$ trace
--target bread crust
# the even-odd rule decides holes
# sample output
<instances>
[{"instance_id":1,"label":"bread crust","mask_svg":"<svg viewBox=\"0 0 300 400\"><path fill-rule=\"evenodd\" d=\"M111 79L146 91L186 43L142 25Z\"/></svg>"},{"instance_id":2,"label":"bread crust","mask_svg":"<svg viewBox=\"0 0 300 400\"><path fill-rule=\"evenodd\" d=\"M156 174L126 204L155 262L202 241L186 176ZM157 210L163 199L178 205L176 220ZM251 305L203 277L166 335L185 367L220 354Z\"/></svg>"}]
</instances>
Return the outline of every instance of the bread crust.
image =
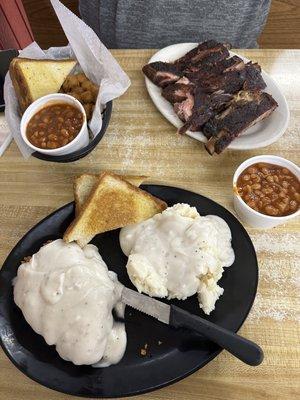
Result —
<instances>
[{"instance_id":1,"label":"bread crust","mask_svg":"<svg viewBox=\"0 0 300 400\"><path fill-rule=\"evenodd\" d=\"M78 176L74 179L73 186L75 205L75 215L77 216L79 213L82 206L87 199L88 197L83 198L82 193L82 188L85 184L86 179L91 178L95 180L93 188L94 187L100 178L102 174L103 173L97 174L86 173ZM123 175L125 176L121 176L121 178L127 181L135 186L139 187L148 177L143 175ZM91 194L93 189L92 187L89 194Z\"/></svg>"},{"instance_id":2,"label":"bread crust","mask_svg":"<svg viewBox=\"0 0 300 400\"><path fill-rule=\"evenodd\" d=\"M27 62L25 63L31 62L37 65L47 62L51 61L51 62L63 64L64 63L72 63L72 64L76 63L76 60L70 59L52 60L54 59L41 59L41 60L26 58L19 57L15 57L11 62L9 68L9 72L16 95L19 103L21 114L23 114L27 107L35 100L32 95L28 83L21 67L22 63Z\"/></svg>"},{"instance_id":3,"label":"bread crust","mask_svg":"<svg viewBox=\"0 0 300 400\"><path fill-rule=\"evenodd\" d=\"M150 218L157 213L161 212L168 206L165 202L138 188L127 181L122 177L110 172L103 172L100 176L98 182L92 190L88 198L73 221L67 229L63 238L67 243L76 240L81 247L85 246L96 234L115 229ZM139 207L144 201L148 210L143 214L139 208L135 209L134 206ZM116 190L112 190L111 182L109 181L112 177L116 185ZM100 219L102 227L99 231L96 227ZM110 207L116 203L116 210ZM100 205L97 201L100 195L101 201ZM106 198L104 194L108 194Z\"/></svg>"}]
</instances>

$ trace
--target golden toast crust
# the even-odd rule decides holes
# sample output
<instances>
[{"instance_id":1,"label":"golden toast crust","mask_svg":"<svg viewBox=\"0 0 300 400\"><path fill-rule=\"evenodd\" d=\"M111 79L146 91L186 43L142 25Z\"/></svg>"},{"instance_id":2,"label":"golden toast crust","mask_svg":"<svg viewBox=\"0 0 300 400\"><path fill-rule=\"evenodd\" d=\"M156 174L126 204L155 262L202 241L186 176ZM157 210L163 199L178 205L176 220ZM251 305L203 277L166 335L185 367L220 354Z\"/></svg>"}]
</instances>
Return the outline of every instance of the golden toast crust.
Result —
<instances>
[{"instance_id":1,"label":"golden toast crust","mask_svg":"<svg viewBox=\"0 0 300 400\"><path fill-rule=\"evenodd\" d=\"M68 63L76 63L76 60L68 59L55 60L51 59L43 59L39 60L19 57L15 57L10 64L9 71L13 86L17 96L22 114L30 104L35 100L32 96L30 90L29 81L28 83L21 67L23 62L32 62L32 64L38 65L42 64L46 62L61 63L59 64Z\"/></svg>"},{"instance_id":2,"label":"golden toast crust","mask_svg":"<svg viewBox=\"0 0 300 400\"><path fill-rule=\"evenodd\" d=\"M95 186L103 173L97 174L86 173L79 176L74 179L73 185L75 205L75 213L76 217L79 214L80 210L87 199L92 192ZM137 187L139 187L143 181L147 179L147 176L139 175L140 176L134 175L125 175L120 177ZM88 188L91 190L84 189L87 183L87 180L91 180L89 179L93 180L93 186Z\"/></svg>"},{"instance_id":3,"label":"golden toast crust","mask_svg":"<svg viewBox=\"0 0 300 400\"><path fill-rule=\"evenodd\" d=\"M96 186L91 194L81 209L79 214L65 232L64 239L67 243L76 240L79 245L83 246L87 244L96 234L115 229L147 219L164 210L168 206L165 202L140 189L113 173L103 172L100 177Z\"/></svg>"},{"instance_id":4,"label":"golden toast crust","mask_svg":"<svg viewBox=\"0 0 300 400\"><path fill-rule=\"evenodd\" d=\"M12 82L20 107L22 114L26 109L33 101L33 99L31 95L25 79L24 75L17 62L16 63L17 58L16 58L11 61L9 68L9 71Z\"/></svg>"}]
</instances>

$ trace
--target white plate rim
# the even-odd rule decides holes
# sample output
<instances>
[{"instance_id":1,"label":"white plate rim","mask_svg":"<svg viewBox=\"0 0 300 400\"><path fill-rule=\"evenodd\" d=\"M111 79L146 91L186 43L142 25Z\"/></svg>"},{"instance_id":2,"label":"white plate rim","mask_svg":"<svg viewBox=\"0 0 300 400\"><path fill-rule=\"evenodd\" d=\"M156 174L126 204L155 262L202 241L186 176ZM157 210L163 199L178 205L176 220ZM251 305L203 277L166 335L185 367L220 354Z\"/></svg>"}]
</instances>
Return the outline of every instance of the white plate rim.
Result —
<instances>
[{"instance_id":1,"label":"white plate rim","mask_svg":"<svg viewBox=\"0 0 300 400\"><path fill-rule=\"evenodd\" d=\"M264 122L268 121L268 126L270 123L270 119L274 113L281 113L283 119L280 124L275 127L274 133L269 137L264 139L253 141L255 140L245 140L246 135L243 134L235 139L228 147L229 149L238 150L247 150L265 147L275 142L283 135L287 128L289 123L290 115L288 104L286 98L273 78L262 69L262 75L267 85L266 91L272 95L277 102L278 106L269 118L267 118ZM171 104L160 95L161 90L162 89L155 85L145 76L145 84L150 97L157 108L160 112L171 124L177 128L183 125L182 121L178 117L175 113ZM196 46L198 43L178 43L166 47L158 51L149 59L148 63L159 61L172 61L181 56L178 53L184 54ZM185 134L201 142L206 142L206 139L202 132L193 132L187 131ZM237 55L245 61L249 63L249 59L237 53L230 51L230 56ZM174 53L174 56L169 57L166 55ZM263 128L260 133L264 132ZM248 139L252 136L249 134Z\"/></svg>"}]
</instances>

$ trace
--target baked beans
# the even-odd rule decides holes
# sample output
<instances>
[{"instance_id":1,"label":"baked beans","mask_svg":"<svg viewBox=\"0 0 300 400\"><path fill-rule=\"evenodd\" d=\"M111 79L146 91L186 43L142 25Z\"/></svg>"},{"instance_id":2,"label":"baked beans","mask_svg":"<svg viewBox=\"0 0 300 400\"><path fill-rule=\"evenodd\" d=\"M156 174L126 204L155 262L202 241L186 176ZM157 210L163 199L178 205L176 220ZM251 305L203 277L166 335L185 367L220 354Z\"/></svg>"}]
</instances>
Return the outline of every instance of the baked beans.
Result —
<instances>
[{"instance_id":1,"label":"baked beans","mask_svg":"<svg viewBox=\"0 0 300 400\"><path fill-rule=\"evenodd\" d=\"M300 184L298 178L287 168L272 164L266 163L258 163L250 166L243 171L238 178L236 190L246 204L253 209L261 213L271 216L285 216L294 213L299 209L300 203Z\"/></svg>"},{"instance_id":2,"label":"baked beans","mask_svg":"<svg viewBox=\"0 0 300 400\"><path fill-rule=\"evenodd\" d=\"M35 146L44 149L55 149L64 146L73 140L77 136L81 129L83 122L83 114L79 109L67 103L54 103L44 107L33 116L28 123L26 130L26 135L29 141Z\"/></svg>"}]
</instances>

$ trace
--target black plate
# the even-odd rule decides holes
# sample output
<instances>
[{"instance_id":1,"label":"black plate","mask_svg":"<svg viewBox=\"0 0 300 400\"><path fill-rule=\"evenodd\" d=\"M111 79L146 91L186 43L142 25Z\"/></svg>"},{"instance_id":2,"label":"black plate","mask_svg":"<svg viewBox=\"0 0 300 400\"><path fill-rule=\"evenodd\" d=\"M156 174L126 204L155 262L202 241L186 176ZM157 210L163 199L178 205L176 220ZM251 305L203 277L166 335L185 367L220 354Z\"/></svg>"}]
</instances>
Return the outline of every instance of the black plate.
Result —
<instances>
[{"instance_id":1,"label":"black plate","mask_svg":"<svg viewBox=\"0 0 300 400\"><path fill-rule=\"evenodd\" d=\"M53 346L47 346L43 338L34 332L25 321L21 312L14 303L11 282L23 258L39 250L40 246L48 240L61 237L74 216L74 203L69 203L50 215L38 224L25 235L11 252L4 264L0 276L0 335L3 349L12 362L26 375L43 385L61 392L82 396L95 397L118 397L144 393L173 383L196 371L219 354L220 348L202 337L189 332L177 331L149 317L127 307L125 315L128 343L125 355L119 364L103 369L95 369L89 366L76 366L61 359L56 352ZM166 201L170 205L181 201L196 207L202 215L213 214L220 216L230 225L233 238L232 242L236 257L234 264L225 271L220 283L225 290L224 294L216 305L216 309L208 319L236 332L247 317L255 297L258 280L258 269L255 251L249 236L241 224L230 212L211 200L200 195L177 188L154 185L144 185L144 189ZM126 258L119 247L118 230L99 235L93 240L108 266L118 274L119 280L125 285L133 289L125 270ZM188 311L204 316L198 305L197 298L194 296L184 301L171 301ZM150 355L144 357L140 356L140 350L147 342Z\"/></svg>"},{"instance_id":2,"label":"black plate","mask_svg":"<svg viewBox=\"0 0 300 400\"><path fill-rule=\"evenodd\" d=\"M92 141L86 146L74 152L68 154L57 156L53 156L46 154L35 152L31 155L34 157L43 160L53 162L66 163L75 161L84 157L92 151L101 140L106 130L110 120L112 109L112 101L108 102L104 111L102 115L102 126L100 131Z\"/></svg>"}]
</instances>

